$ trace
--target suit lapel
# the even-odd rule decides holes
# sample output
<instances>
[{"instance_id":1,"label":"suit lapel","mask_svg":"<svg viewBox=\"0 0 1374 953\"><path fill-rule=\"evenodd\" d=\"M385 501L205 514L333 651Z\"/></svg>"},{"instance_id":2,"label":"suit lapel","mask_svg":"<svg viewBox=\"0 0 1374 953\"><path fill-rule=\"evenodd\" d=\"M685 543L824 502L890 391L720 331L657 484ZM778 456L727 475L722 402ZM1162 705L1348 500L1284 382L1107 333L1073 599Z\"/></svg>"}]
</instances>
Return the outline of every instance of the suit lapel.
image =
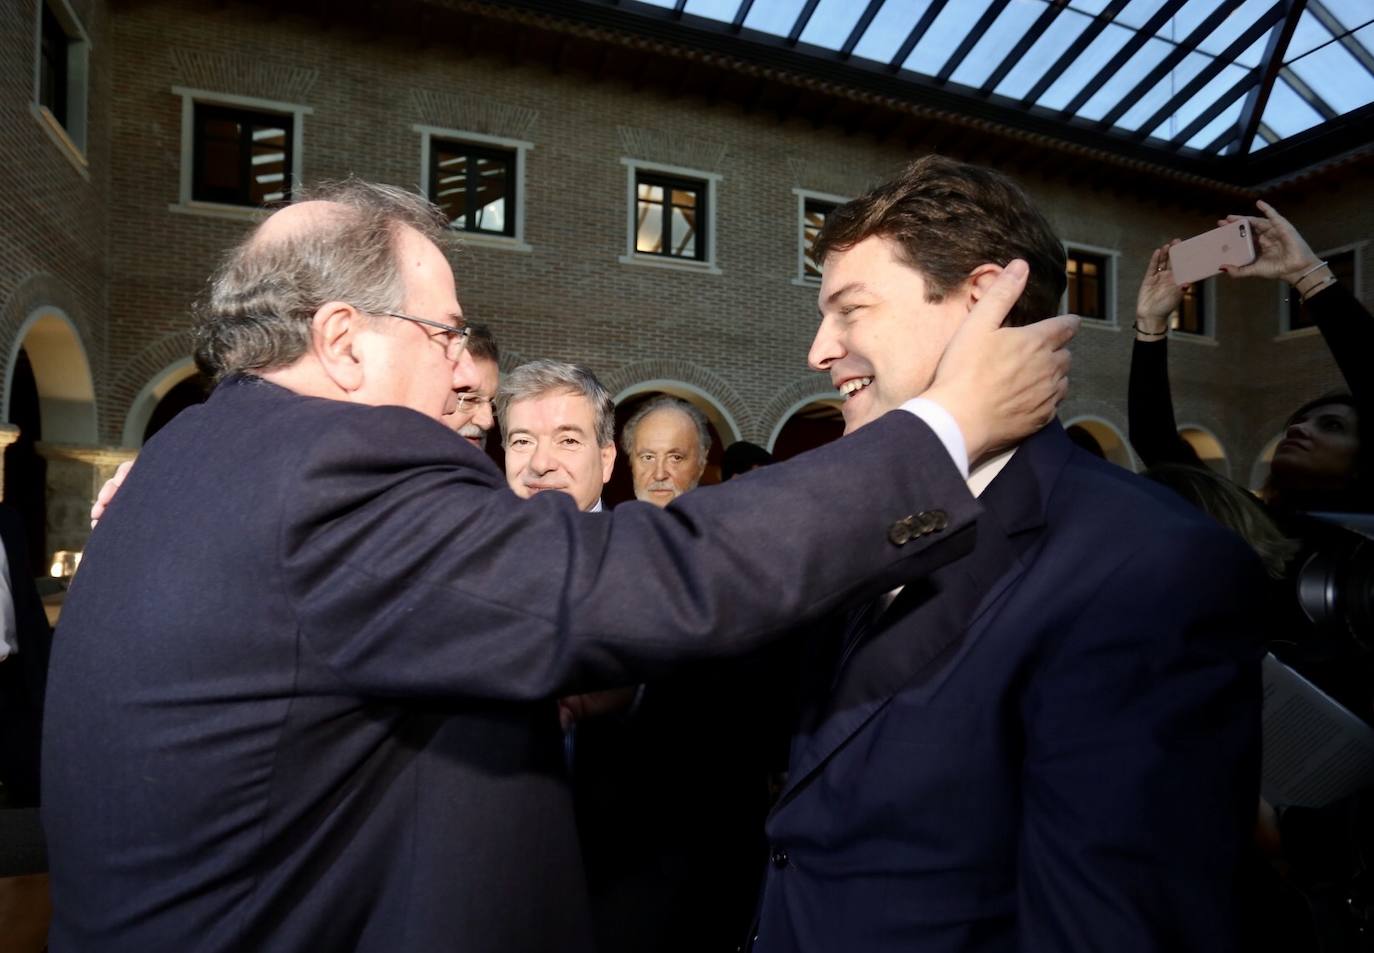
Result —
<instances>
[{"instance_id":1,"label":"suit lapel","mask_svg":"<svg viewBox=\"0 0 1374 953\"><path fill-rule=\"evenodd\" d=\"M933 693L980 635L979 620L1024 573L1021 557L1039 538L1049 493L1073 446L1057 423L1052 424L1025 442L979 499L985 508L977 523L977 537L973 553L904 588L887 610L877 617L831 679L816 679L835 686L826 699L817 699L808 724L814 726L810 736L794 749L788 784L778 802L779 808L824 766L825 762L903 689Z\"/></svg>"}]
</instances>

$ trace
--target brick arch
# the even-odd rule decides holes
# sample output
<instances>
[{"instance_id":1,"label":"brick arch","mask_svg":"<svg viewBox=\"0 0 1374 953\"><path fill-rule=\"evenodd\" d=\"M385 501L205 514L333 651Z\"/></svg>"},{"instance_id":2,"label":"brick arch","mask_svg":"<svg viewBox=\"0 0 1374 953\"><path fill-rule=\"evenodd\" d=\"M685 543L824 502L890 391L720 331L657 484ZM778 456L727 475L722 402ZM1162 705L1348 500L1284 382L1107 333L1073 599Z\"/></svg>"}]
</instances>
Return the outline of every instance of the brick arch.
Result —
<instances>
[{"instance_id":1,"label":"brick arch","mask_svg":"<svg viewBox=\"0 0 1374 953\"><path fill-rule=\"evenodd\" d=\"M78 296L63 280L49 273L39 272L30 275L20 282L0 308L0 382L4 389L0 396L0 402L7 406L12 373L23 338L29 333L30 319L36 312L46 310L56 313L74 336L86 378L83 384L89 387L96 434L103 434L109 410L100 399L102 392L103 364L91 345L96 338L90 318L80 304Z\"/></svg>"},{"instance_id":2,"label":"brick arch","mask_svg":"<svg viewBox=\"0 0 1374 953\"><path fill-rule=\"evenodd\" d=\"M828 395L839 396L825 374L814 373L798 379L778 390L765 406L759 417L758 433L749 439L766 447L772 434L779 430L799 402Z\"/></svg>"},{"instance_id":3,"label":"brick arch","mask_svg":"<svg viewBox=\"0 0 1374 953\"><path fill-rule=\"evenodd\" d=\"M119 442L124 429L123 425L136 398L147 385L161 375L168 367L187 358L193 353L192 331L188 328L167 334L145 347L125 365L111 383L108 399L113 419L118 421L119 426L113 432L111 442Z\"/></svg>"},{"instance_id":4,"label":"brick arch","mask_svg":"<svg viewBox=\"0 0 1374 953\"><path fill-rule=\"evenodd\" d=\"M696 388L714 402L729 415L743 439L751 439L755 424L753 413L735 389L720 376L695 364L677 359L653 359L623 365L605 375L601 380L612 395L618 395L647 381L675 381Z\"/></svg>"}]
</instances>

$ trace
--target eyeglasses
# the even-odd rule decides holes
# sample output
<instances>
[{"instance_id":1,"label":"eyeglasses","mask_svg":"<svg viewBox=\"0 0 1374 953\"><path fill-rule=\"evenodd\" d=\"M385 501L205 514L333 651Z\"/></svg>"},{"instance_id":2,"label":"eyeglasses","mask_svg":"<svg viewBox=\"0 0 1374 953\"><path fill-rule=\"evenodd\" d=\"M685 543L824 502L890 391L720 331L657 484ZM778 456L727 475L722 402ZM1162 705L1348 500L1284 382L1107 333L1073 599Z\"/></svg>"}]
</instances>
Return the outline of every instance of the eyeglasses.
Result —
<instances>
[{"instance_id":1,"label":"eyeglasses","mask_svg":"<svg viewBox=\"0 0 1374 953\"><path fill-rule=\"evenodd\" d=\"M470 331L469 327L458 327L397 312L384 311L378 313L385 316L389 316L438 329L445 335L444 345L446 358L450 361L456 362L465 349ZM430 334L432 340L438 336Z\"/></svg>"},{"instance_id":2,"label":"eyeglasses","mask_svg":"<svg viewBox=\"0 0 1374 953\"><path fill-rule=\"evenodd\" d=\"M462 413L474 411L482 406L493 402L493 398L474 392L459 392L456 396L456 411Z\"/></svg>"}]
</instances>

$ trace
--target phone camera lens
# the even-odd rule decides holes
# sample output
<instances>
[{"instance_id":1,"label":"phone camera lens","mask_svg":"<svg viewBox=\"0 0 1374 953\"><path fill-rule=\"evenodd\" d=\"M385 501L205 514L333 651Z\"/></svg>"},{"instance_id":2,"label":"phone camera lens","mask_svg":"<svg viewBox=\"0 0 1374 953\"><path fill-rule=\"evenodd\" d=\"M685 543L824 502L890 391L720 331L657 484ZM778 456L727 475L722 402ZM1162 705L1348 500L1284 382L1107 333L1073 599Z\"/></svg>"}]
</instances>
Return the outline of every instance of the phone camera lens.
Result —
<instances>
[{"instance_id":1,"label":"phone camera lens","mask_svg":"<svg viewBox=\"0 0 1374 953\"><path fill-rule=\"evenodd\" d=\"M1244 224L1240 224L1239 233L1241 237L1244 237L1246 233L1246 227Z\"/></svg>"}]
</instances>

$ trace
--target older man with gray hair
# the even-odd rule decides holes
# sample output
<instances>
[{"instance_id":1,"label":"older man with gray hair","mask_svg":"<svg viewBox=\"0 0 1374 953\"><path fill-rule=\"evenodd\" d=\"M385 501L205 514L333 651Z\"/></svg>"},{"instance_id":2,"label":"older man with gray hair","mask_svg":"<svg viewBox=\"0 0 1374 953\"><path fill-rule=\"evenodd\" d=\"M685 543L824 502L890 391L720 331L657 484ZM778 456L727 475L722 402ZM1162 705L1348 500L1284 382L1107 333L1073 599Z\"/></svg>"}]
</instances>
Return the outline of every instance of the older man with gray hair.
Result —
<instances>
[{"instance_id":1,"label":"older man with gray hair","mask_svg":"<svg viewBox=\"0 0 1374 953\"><path fill-rule=\"evenodd\" d=\"M1045 424L1063 393L1072 320L1024 329L998 329L1024 281L1010 269L950 348L925 402L914 402L798 462L675 504L672 514L639 505L589 520L560 492L519 500L486 457L439 422L456 404L455 388L472 366L441 213L425 200L395 188L351 180L270 215L233 251L212 282L197 324L198 359L218 383L206 403L183 412L152 440L92 535L55 644L48 682L42 777L54 906L53 949L287 953L322 950L586 951L591 933L554 699L571 690L627 683L685 660L743 653L822 613L921 576L967 551L977 506L963 482L967 460ZM791 518L820 500L830 509L814 530ZM892 527L932 523L919 539Z\"/></svg>"},{"instance_id":2,"label":"older man with gray hair","mask_svg":"<svg viewBox=\"0 0 1374 953\"><path fill-rule=\"evenodd\" d=\"M633 414L623 427L622 444L629 457L636 499L662 507L697 486L703 474L712 441L706 416L693 404L673 396L661 395L648 401Z\"/></svg>"}]
</instances>

